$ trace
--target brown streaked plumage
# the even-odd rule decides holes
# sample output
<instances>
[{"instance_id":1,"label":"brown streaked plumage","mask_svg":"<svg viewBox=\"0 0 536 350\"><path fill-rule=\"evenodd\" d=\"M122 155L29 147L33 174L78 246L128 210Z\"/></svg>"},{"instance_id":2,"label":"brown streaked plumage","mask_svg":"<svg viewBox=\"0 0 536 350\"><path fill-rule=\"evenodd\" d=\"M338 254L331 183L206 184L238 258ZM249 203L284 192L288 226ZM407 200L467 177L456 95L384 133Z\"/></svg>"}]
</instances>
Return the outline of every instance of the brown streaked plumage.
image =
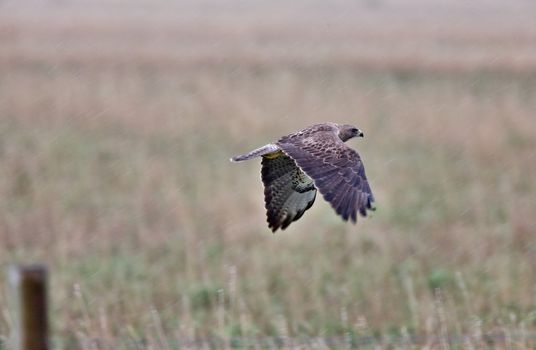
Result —
<instances>
[{"instance_id":1,"label":"brown streaked plumage","mask_svg":"<svg viewBox=\"0 0 536 350\"><path fill-rule=\"evenodd\" d=\"M354 137L363 136L362 132L354 126L331 123L323 123L314 125L298 132L280 138L277 142L263 146L246 154L234 157L231 161L241 161L262 156L262 167L261 176L265 189L265 206L267 210L267 222L274 233L278 228L285 229L290 223L299 219L314 202L317 188L324 198L345 221L351 219L355 224L358 213L363 216L367 216L367 210L373 210L374 197L365 174L365 169L358 153L343 142Z\"/></svg>"}]
</instances>

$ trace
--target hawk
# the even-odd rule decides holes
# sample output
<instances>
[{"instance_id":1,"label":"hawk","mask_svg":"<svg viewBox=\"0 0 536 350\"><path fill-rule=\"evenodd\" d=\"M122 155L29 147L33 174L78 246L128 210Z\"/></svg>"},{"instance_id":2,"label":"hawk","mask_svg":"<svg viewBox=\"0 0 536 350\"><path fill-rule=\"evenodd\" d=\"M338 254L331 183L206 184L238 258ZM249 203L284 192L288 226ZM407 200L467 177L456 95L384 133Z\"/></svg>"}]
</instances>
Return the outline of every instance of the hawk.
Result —
<instances>
[{"instance_id":1,"label":"hawk","mask_svg":"<svg viewBox=\"0 0 536 350\"><path fill-rule=\"evenodd\" d=\"M231 158L231 161L236 162L262 157L261 166L261 178L264 185L264 196L268 226L274 233L279 227L283 230L298 219L314 204L317 189L344 221L356 222L358 213L363 217L367 216L367 210L373 210L374 197L366 177L364 166L358 153L343 142L352 138L364 136L363 132L354 126L331 123L323 123L314 125L295 133L283 137L274 143L267 144L248 153Z\"/></svg>"}]
</instances>

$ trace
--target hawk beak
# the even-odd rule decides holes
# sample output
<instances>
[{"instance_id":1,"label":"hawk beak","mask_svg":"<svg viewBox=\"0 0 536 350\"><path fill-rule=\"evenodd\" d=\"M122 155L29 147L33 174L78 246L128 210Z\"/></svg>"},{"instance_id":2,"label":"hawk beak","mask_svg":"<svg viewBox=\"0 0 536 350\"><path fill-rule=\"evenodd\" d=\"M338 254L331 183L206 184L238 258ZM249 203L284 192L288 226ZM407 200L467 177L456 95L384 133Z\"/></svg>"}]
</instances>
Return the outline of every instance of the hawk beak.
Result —
<instances>
[{"instance_id":1,"label":"hawk beak","mask_svg":"<svg viewBox=\"0 0 536 350\"><path fill-rule=\"evenodd\" d=\"M364 137L364 135L363 131L359 130L357 136L360 137Z\"/></svg>"}]
</instances>

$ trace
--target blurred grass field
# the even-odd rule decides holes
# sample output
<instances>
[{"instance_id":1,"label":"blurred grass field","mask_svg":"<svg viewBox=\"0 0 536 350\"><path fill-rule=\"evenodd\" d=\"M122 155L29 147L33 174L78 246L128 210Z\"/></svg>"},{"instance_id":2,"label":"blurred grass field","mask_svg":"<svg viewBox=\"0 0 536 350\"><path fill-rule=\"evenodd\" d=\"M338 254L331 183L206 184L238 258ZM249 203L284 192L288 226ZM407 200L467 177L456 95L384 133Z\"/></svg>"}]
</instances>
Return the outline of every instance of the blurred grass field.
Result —
<instances>
[{"instance_id":1,"label":"blurred grass field","mask_svg":"<svg viewBox=\"0 0 536 350\"><path fill-rule=\"evenodd\" d=\"M221 339L230 347L250 338L252 347L263 348L280 344L268 339L341 338L340 348L359 344L359 339L371 339L370 346L406 347L419 338L422 346L531 348L536 325L536 103L536 72L530 48L534 41L532 22L518 22L527 36L497 60L485 49L481 61L462 55L437 63L438 51L423 44L423 56L408 58L404 52L385 58L392 39L374 56L337 58L336 51L317 60L310 57L317 43L290 56L265 56L263 49L250 56L232 50L233 32L220 41L233 54L225 58L192 56L174 63L175 51L166 59L167 46L152 47L141 41L149 56L119 46L97 60L89 52L72 51L60 35L34 29L47 28L37 15L21 10L6 16L2 33L20 33L0 50L0 268L14 262L42 261L52 269L51 297L55 342L60 349L134 348L173 349L198 339ZM259 162L232 164L228 158L309 125L326 121L352 123L364 130L366 137L349 143L361 153L379 210L355 226L342 223L320 196L314 207L288 229L274 235L266 228ZM0 278L0 336L9 335L11 320L5 283ZM100 43L84 25L70 40ZM484 18L472 33L482 39L495 30ZM368 30L388 38L397 33L372 26ZM58 14L54 8L42 15L49 20ZM109 37L119 40L125 31L116 30ZM510 15L508 25L516 29L516 16ZM529 52L519 61L516 52ZM404 13L395 16L404 24ZM328 347L316 339L318 348Z\"/></svg>"}]
</instances>

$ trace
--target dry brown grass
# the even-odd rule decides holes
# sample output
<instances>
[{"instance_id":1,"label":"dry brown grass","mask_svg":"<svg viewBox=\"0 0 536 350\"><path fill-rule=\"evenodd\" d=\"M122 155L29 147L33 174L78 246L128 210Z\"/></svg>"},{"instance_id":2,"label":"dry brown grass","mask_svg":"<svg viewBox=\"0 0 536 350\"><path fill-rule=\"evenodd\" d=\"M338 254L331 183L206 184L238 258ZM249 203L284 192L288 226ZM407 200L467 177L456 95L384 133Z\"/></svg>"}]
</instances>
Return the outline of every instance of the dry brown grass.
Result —
<instances>
[{"instance_id":1,"label":"dry brown grass","mask_svg":"<svg viewBox=\"0 0 536 350\"><path fill-rule=\"evenodd\" d=\"M215 337L235 346L241 336L260 349L278 345L272 336L288 337L285 344L304 336L320 348L327 348L322 339L335 337L339 347L356 345L362 340L384 347L393 339L397 348L415 342L433 347L534 347L524 334L535 332L536 259L535 230L536 79L532 59L520 65L534 40L534 29L529 14L512 6L503 27L511 28L502 44L523 31L523 38L503 52L498 66L483 46L497 46L500 29L486 23L495 13L473 28L467 15L456 38L470 30L465 46L483 59L474 63L464 50L453 65L426 65L442 52L431 44L452 21L436 14L444 27L427 24L431 30L402 26L411 14L395 3L382 28L365 21L370 36L384 39L371 57L372 66L363 64L357 50L344 57L344 50L322 55L336 37L342 43L369 38L360 29L343 36L351 22L310 14L305 20L331 24L336 28L320 38L303 23L298 31L253 20L218 15L213 28L227 28L230 39L221 41L223 56L198 49L204 37L196 37L191 47L180 42L170 48L166 44L185 31L200 33L188 22L159 21L162 15L142 17L141 23L111 25L113 18L97 6L78 22L71 20L47 22L33 12L2 13L4 31L20 33L0 50L0 267L13 262L45 261L53 270L52 293L54 326L58 348L177 348L176 343ZM378 201L378 212L355 226L342 223L322 200L287 231L272 235L265 226L258 163L230 164L228 157L310 124L327 120L356 123L368 137L350 144L361 152ZM276 36L274 46L258 44L249 56L241 40L240 26L263 29ZM411 56L401 65L399 49L390 44L414 34L425 58ZM139 48L116 46L118 38L130 37L133 30L148 31ZM67 33L93 47L65 43L58 51L51 46ZM9 334L10 310L0 307L0 336ZM278 31L296 33L295 41L280 43ZM144 43L163 31L165 40L150 47ZM61 10L46 10L43 19L61 17ZM186 60L174 62L184 52L193 52ZM295 57L289 58L287 47L296 48ZM0 293L0 305L5 305L6 293ZM314 41L301 46L308 34ZM293 19L291 6L284 18ZM111 31L110 44L102 41ZM394 36L402 27L409 32ZM382 50L394 54L386 59ZM238 42L238 51L228 48Z\"/></svg>"}]
</instances>

